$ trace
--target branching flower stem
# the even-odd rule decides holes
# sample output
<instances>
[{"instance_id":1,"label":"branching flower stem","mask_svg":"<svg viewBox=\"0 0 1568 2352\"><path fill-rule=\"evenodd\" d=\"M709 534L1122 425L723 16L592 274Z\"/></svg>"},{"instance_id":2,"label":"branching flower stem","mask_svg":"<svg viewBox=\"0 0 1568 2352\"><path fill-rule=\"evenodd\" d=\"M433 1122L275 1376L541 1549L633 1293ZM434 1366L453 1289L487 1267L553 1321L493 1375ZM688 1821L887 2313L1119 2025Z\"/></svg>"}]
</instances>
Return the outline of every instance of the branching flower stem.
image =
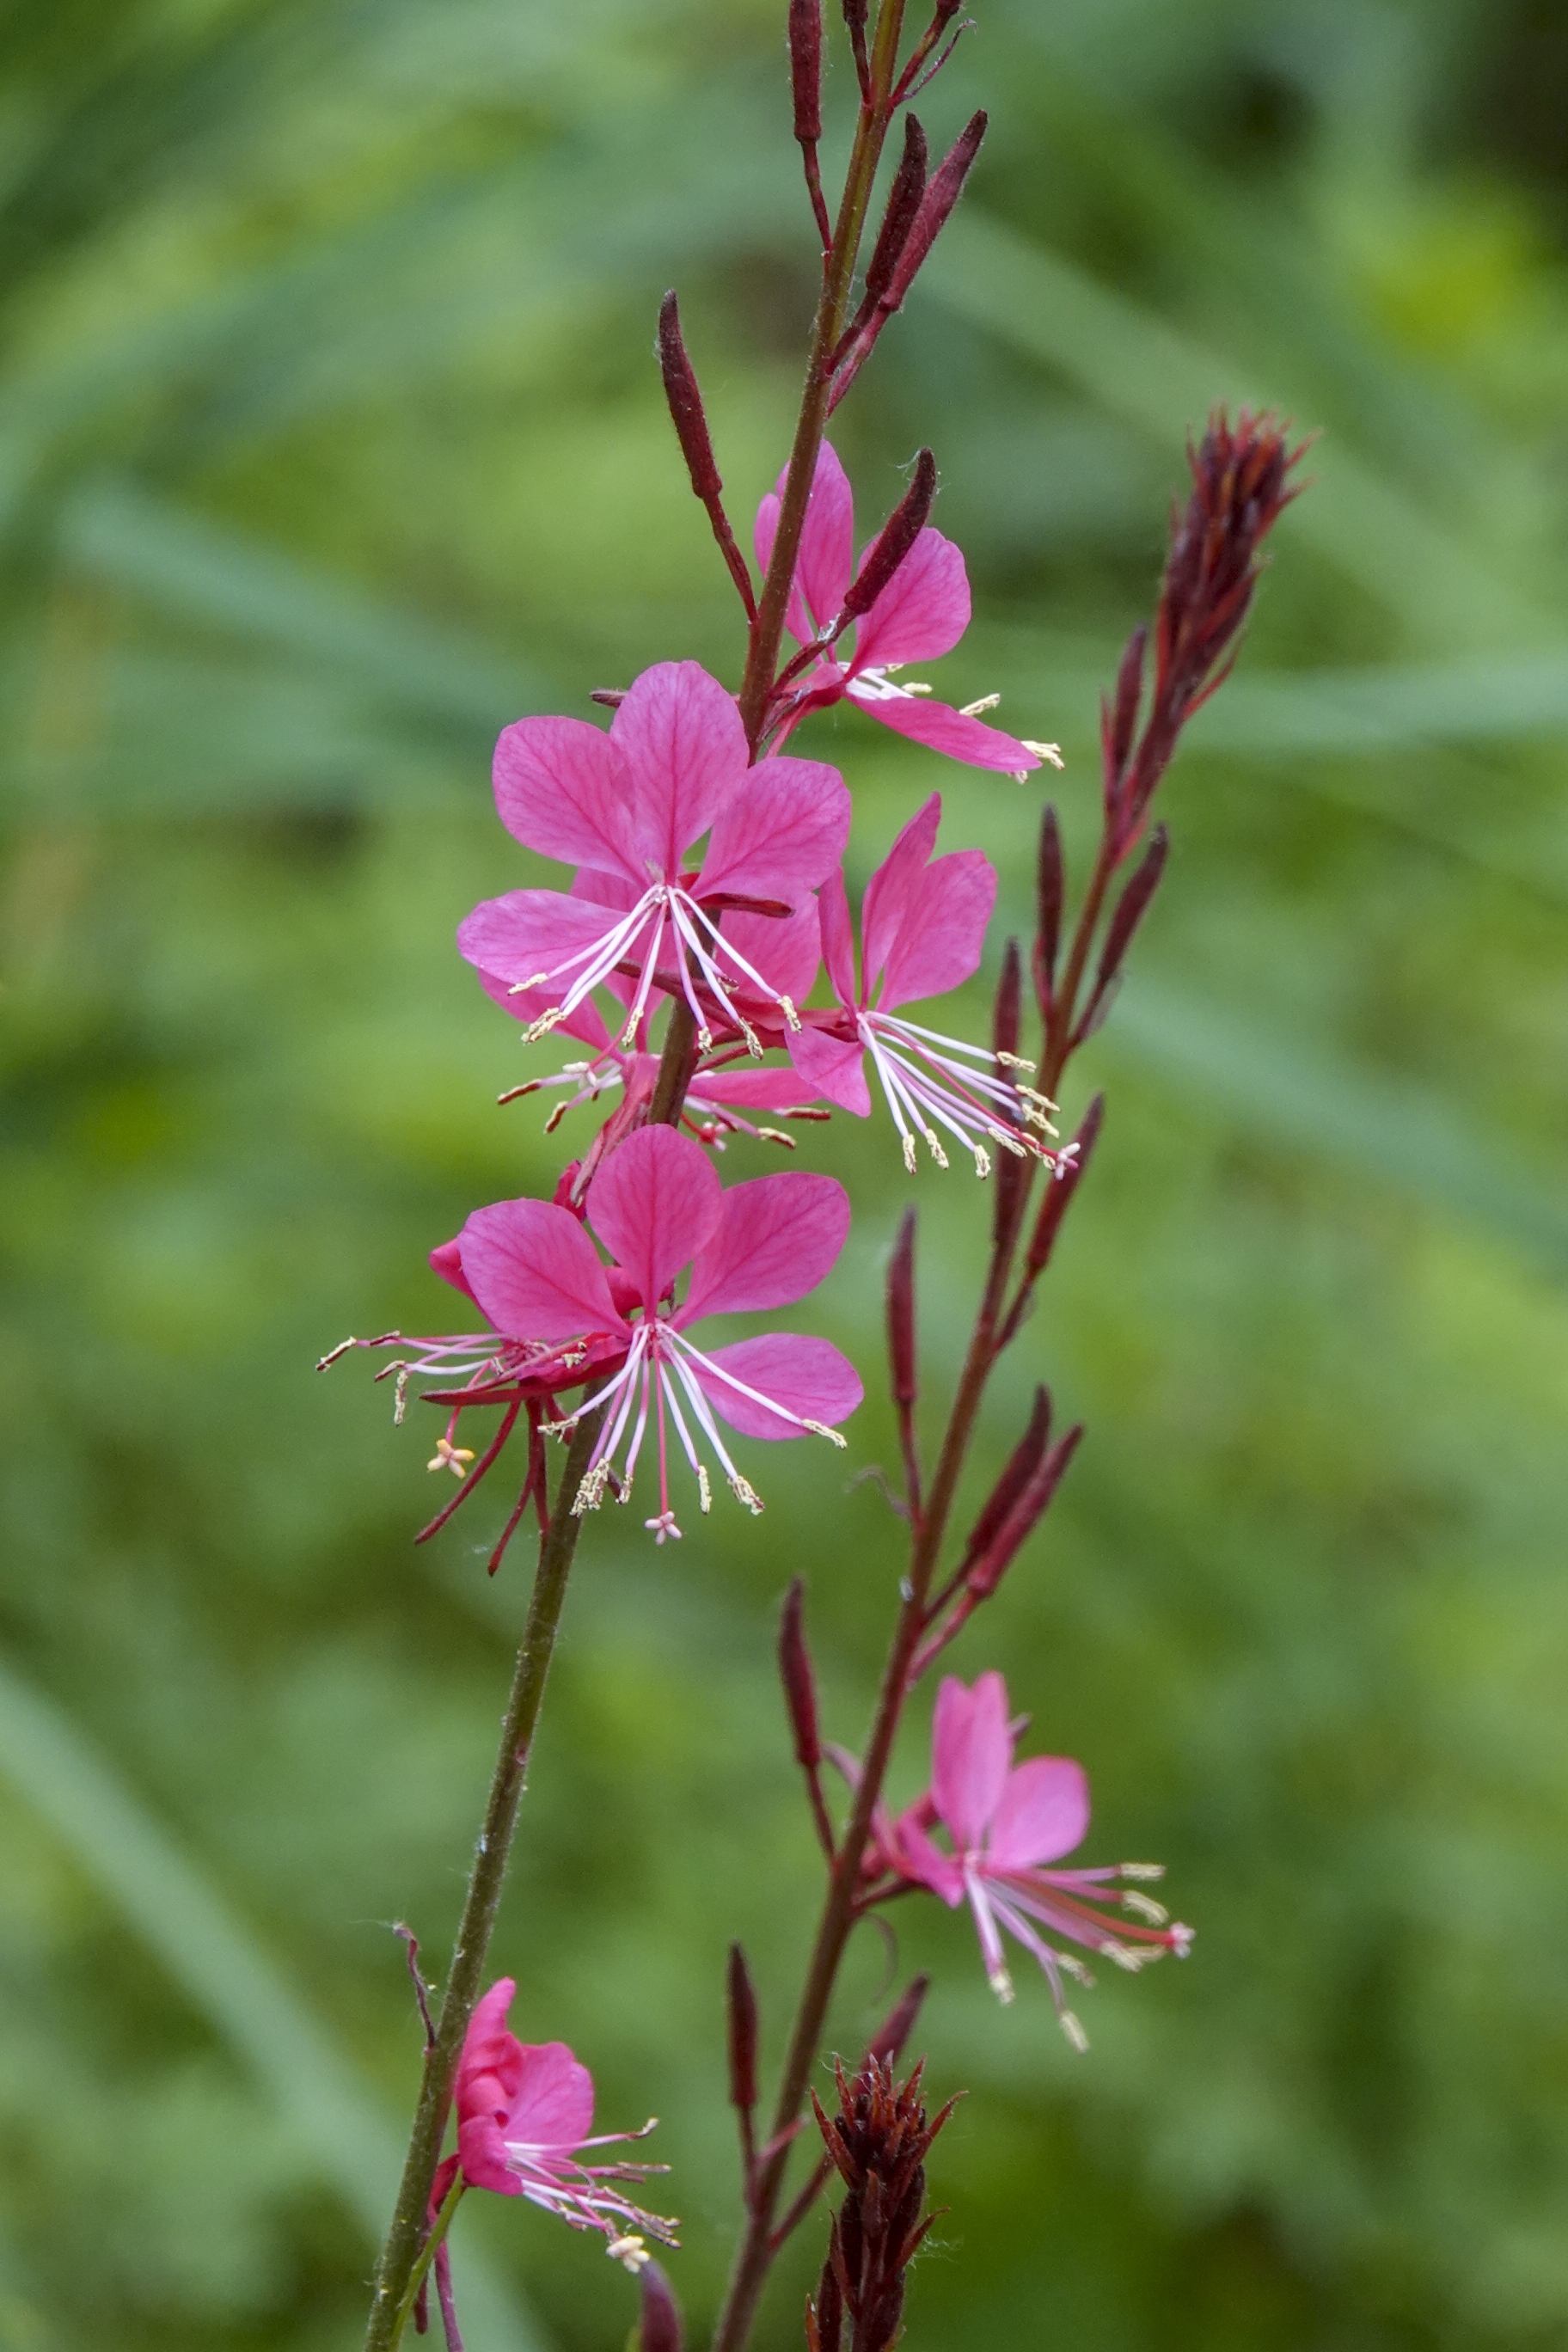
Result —
<instances>
[{"instance_id":1,"label":"branching flower stem","mask_svg":"<svg viewBox=\"0 0 1568 2352\"><path fill-rule=\"evenodd\" d=\"M1033 1161L1021 1169L1007 1215L994 1236L987 1276L927 1500L911 1517L910 1564L851 1811L837 1849L783 2071L769 2139L774 2152L753 2174L747 2221L713 2339L713 2352L744 2352L769 2271L784 2236L774 2219L788 2162L791 2130L804 2109L841 1961L855 1921L860 1866L910 1686L910 1671L931 1617L931 1586L981 1402L1008 1331L1007 1293L1030 1199L1034 1171ZM1108 831L1077 921L1042 1057L1041 1090L1054 1096L1072 1047L1077 1005L1101 908L1118 858Z\"/></svg>"},{"instance_id":2,"label":"branching flower stem","mask_svg":"<svg viewBox=\"0 0 1568 2352\"><path fill-rule=\"evenodd\" d=\"M602 1416L595 1412L580 1420L569 1447L547 1532L542 1538L534 1583L503 1724L498 1757L434 2038L427 2051L398 2200L376 2273L364 2352L394 2352L417 2286L416 2273L428 2245L427 2219L432 2185L441 2152L463 2041L480 1990L572 1564L582 1523L571 1509L587 1466Z\"/></svg>"}]
</instances>

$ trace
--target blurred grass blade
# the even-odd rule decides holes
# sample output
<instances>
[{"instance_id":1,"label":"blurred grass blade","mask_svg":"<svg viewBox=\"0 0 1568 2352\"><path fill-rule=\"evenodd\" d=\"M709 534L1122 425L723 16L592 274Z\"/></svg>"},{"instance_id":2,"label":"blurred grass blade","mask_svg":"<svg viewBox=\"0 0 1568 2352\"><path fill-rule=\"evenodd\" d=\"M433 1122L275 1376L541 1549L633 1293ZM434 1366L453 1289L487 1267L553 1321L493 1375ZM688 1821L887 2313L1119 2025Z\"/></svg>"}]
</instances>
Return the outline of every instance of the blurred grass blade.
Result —
<instances>
[{"instance_id":1,"label":"blurred grass blade","mask_svg":"<svg viewBox=\"0 0 1568 2352\"><path fill-rule=\"evenodd\" d=\"M540 681L496 656L476 653L435 625L392 610L276 551L184 511L127 481L91 488L73 499L59 519L58 546L67 564L153 603L171 614L325 664L399 707L488 730L503 724L541 694Z\"/></svg>"},{"instance_id":2,"label":"blurred grass blade","mask_svg":"<svg viewBox=\"0 0 1568 2352\"><path fill-rule=\"evenodd\" d=\"M1208 352L1082 269L973 208L960 208L928 262L921 282L956 313L1058 371L1110 413L1171 447L1217 403L1279 405L1304 428L1315 420L1294 407L1286 388L1261 383L1248 363ZM1293 509L1287 526L1423 635L1437 633L1467 646L1542 635L1545 619L1504 580L1476 561L1461 541L1376 472L1364 466L1337 438L1313 451L1311 493Z\"/></svg>"},{"instance_id":3,"label":"blurred grass blade","mask_svg":"<svg viewBox=\"0 0 1568 2352\"><path fill-rule=\"evenodd\" d=\"M158 1822L111 1763L92 1747L65 1712L0 1658L0 1773L49 1822L84 1870L114 1903L195 2007L267 2087L347 2203L378 2243L394 2198L402 2154L402 2134L363 2085L315 2018L208 1880ZM465 2324L472 2322L470 2341L484 2352L540 2352L542 2336L515 2296L469 2245L463 2252Z\"/></svg>"},{"instance_id":4,"label":"blurred grass blade","mask_svg":"<svg viewBox=\"0 0 1568 2352\"><path fill-rule=\"evenodd\" d=\"M1433 1092L1406 1081L1372 1077L1322 1047L1284 1038L1146 972L1120 1001L1111 1036L1166 1076L1195 1083L1238 1120L1289 1149L1335 1158L1357 1174L1393 1182L1448 1214L1487 1225L1546 1262L1555 1271L1568 1271L1568 1213L1530 1174L1511 1169L1493 1136L1481 1139L1466 1133L1459 1114Z\"/></svg>"}]
</instances>

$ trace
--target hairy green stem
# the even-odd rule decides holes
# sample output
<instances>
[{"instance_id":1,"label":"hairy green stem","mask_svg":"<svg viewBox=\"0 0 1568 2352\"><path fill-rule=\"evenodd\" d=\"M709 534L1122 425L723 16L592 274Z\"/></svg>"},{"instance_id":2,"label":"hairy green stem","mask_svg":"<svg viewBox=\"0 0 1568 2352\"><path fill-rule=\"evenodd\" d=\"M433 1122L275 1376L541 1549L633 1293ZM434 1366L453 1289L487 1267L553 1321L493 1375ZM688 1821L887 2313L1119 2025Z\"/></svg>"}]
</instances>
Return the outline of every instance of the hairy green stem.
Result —
<instances>
[{"instance_id":1,"label":"hairy green stem","mask_svg":"<svg viewBox=\"0 0 1568 2352\"><path fill-rule=\"evenodd\" d=\"M397 2312L391 2338L393 2352L401 2342L408 2319L412 2315L432 2262L447 2234L458 2206L468 2186L460 2173L456 2176L433 2223L411 2273L406 2290Z\"/></svg>"},{"instance_id":2,"label":"hairy green stem","mask_svg":"<svg viewBox=\"0 0 1568 2352\"><path fill-rule=\"evenodd\" d=\"M397 2202L376 2275L364 2352L392 2352L403 2325L403 2310L425 2240L430 2196L447 2126L462 2045L481 1987L533 1740L581 1524L573 1509L603 1416L593 1411L580 1419L572 1438L546 1535L542 1538L534 1583L502 1728L498 1756L434 2040L428 2048Z\"/></svg>"}]
</instances>

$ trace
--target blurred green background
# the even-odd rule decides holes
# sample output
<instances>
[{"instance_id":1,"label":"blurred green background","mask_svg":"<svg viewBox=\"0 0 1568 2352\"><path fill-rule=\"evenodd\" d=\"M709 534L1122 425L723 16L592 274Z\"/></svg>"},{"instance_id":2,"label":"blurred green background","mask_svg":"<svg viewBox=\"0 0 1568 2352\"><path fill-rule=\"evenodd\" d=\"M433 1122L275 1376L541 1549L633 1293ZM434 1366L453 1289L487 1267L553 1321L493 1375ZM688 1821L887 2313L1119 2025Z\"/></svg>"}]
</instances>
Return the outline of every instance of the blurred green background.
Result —
<instances>
[{"instance_id":1,"label":"blurred green background","mask_svg":"<svg viewBox=\"0 0 1568 2352\"><path fill-rule=\"evenodd\" d=\"M4 615L5 1621L0 1637L0 2347L348 2347L416 2070L403 1916L438 1961L458 1901L525 1587L482 1561L505 1506L498 1485L422 1553L431 1432L392 1425L363 1359L318 1381L315 1355L349 1330L443 1328L425 1255L475 1204L550 1185L538 1105L493 1106L527 1061L450 943L476 898L531 877L493 819L490 741L522 709L584 709L587 689L694 654L733 682L740 636L725 579L672 446L650 354L655 310L678 284L738 522L783 460L813 270L773 0L12 0L0 19L0 596ZM1004 1666L1039 1744L1082 1757L1094 1784L1093 1858L1162 1855L1199 1942L1191 1960L1083 2002L1091 2055L1075 2059L1037 1981L993 2003L965 1922L899 1906L899 1967L937 1973L921 2038L933 2084L971 2094L944 2137L932 2189L949 2209L910 2298L910 2345L1531 2352L1568 2326L1568 30L1552 0L993 0L923 109L934 139L992 106L992 134L959 220L840 417L867 529L919 442L943 467L941 521L966 547L978 618L937 689L1059 739L1080 874L1094 824L1096 693L1152 593L1184 438L1213 399L1271 398L1324 437L1279 534L1241 674L1195 730L1167 794L1176 854L1122 1002L1079 1077L1110 1088L1093 1181L984 1426L994 1465L1046 1376L1091 1433L1047 1528L953 1656ZM751 1466L772 1507L760 1528L720 1507L676 1552L595 1525L571 1601L514 1882L496 1948L530 2039L569 2038L596 2069L604 2128L658 2114L686 2243L671 2263L691 2313L711 2310L734 2225L718 1993L725 1944L744 1937L775 2050L818 1885L771 1681L777 1595L807 1568L832 1731L856 1740L900 1571L886 1507L846 1478L891 1450L881 1407L854 1423L847 1466L809 1448ZM470 2352L588 2352L624 2340L632 2298L590 2241L476 2198L458 2231ZM809 747L840 761L866 872L893 828L939 786L1025 925L1038 794L893 741L855 713ZM805 1319L877 1369L879 1268L908 1192L884 1120L808 1132L804 1158L845 1176L858 1217L842 1268ZM973 1294L983 1206L963 1173L922 1172L924 1349L934 1419ZM885 1998L889 1961L868 1931L847 1971L835 2032L848 2045ZM812 2231L769 2306L762 2342L797 2344ZM841 154L850 78L839 58L829 152Z\"/></svg>"}]
</instances>

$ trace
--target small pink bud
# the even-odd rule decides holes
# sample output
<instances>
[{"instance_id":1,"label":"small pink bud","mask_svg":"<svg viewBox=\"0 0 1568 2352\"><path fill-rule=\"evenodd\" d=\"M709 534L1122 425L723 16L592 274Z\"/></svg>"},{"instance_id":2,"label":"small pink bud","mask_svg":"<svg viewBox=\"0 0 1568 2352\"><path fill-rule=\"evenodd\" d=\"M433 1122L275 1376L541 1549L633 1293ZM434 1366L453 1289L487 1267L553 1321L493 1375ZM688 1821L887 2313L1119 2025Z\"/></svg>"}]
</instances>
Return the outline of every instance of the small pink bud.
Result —
<instances>
[{"instance_id":1,"label":"small pink bud","mask_svg":"<svg viewBox=\"0 0 1568 2352\"><path fill-rule=\"evenodd\" d=\"M889 288L925 193L929 158L925 133L917 118L911 112L905 116L903 152L894 176L878 239L866 276L865 288L868 315Z\"/></svg>"},{"instance_id":2,"label":"small pink bud","mask_svg":"<svg viewBox=\"0 0 1568 2352\"><path fill-rule=\"evenodd\" d=\"M723 486L714 457L700 388L682 338L676 292L672 289L666 293L660 307L658 325L658 356L668 404L696 497L706 502L719 495Z\"/></svg>"},{"instance_id":3,"label":"small pink bud","mask_svg":"<svg viewBox=\"0 0 1568 2352\"><path fill-rule=\"evenodd\" d=\"M637 2352L683 2352L683 2330L679 2308L665 2273L658 2263L649 2259L642 2266L639 2278L641 2307L637 2336Z\"/></svg>"},{"instance_id":4,"label":"small pink bud","mask_svg":"<svg viewBox=\"0 0 1568 2352\"><path fill-rule=\"evenodd\" d=\"M796 1760L805 1772L814 1772L821 1762L815 1679L804 1630L804 1580L796 1576L786 1593L781 1614L779 1642L779 1667L794 1738Z\"/></svg>"},{"instance_id":5,"label":"small pink bud","mask_svg":"<svg viewBox=\"0 0 1568 2352\"><path fill-rule=\"evenodd\" d=\"M788 31L794 109L794 137L803 145L814 144L821 138L821 81L822 19L821 0L790 0Z\"/></svg>"},{"instance_id":6,"label":"small pink bud","mask_svg":"<svg viewBox=\"0 0 1568 2352\"><path fill-rule=\"evenodd\" d=\"M889 315L901 306L914 278L955 205L986 131L987 115L981 110L973 117L931 179L902 248L890 283L879 307Z\"/></svg>"},{"instance_id":7,"label":"small pink bud","mask_svg":"<svg viewBox=\"0 0 1568 2352\"><path fill-rule=\"evenodd\" d=\"M966 1575L970 1567L983 1558L998 1535L1021 1496L1037 1472L1048 1445L1052 1410L1049 1390L1043 1385L1037 1387L1030 1421L977 1519L966 1546L962 1574Z\"/></svg>"}]
</instances>

